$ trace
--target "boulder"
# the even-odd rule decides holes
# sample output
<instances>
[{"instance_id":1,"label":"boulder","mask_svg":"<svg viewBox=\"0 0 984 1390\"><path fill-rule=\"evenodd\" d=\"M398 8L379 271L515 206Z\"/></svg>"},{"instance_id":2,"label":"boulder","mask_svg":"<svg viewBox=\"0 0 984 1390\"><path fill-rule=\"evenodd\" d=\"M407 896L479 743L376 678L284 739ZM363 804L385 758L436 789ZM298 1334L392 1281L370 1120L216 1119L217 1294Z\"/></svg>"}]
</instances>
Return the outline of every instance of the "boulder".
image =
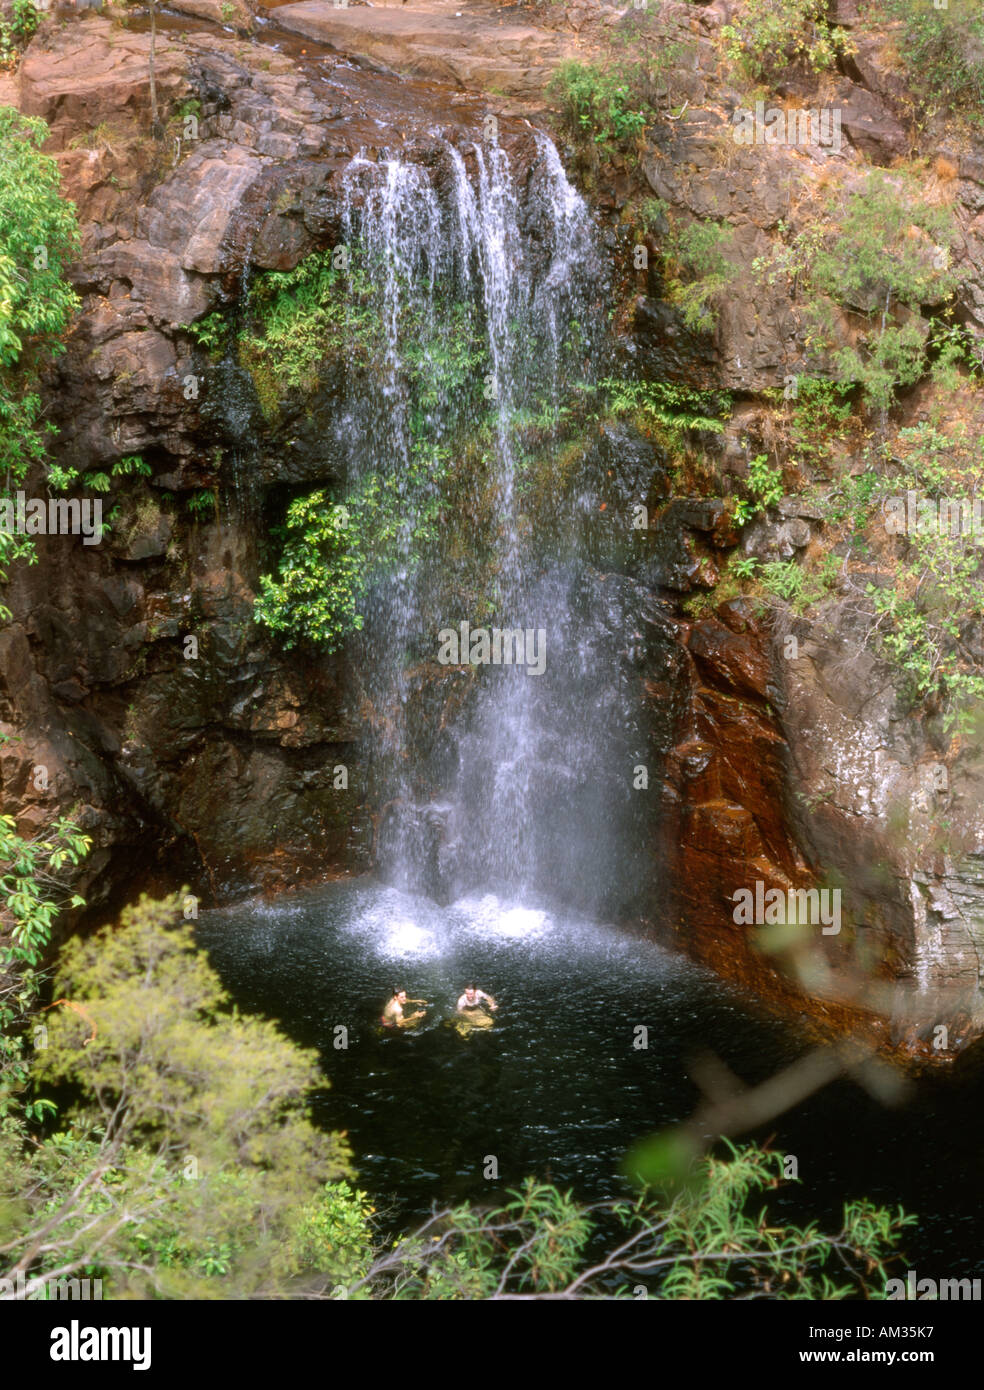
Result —
<instances>
[{"instance_id":1,"label":"boulder","mask_svg":"<svg viewBox=\"0 0 984 1390\"><path fill-rule=\"evenodd\" d=\"M410 76L438 80L459 87L484 88L514 96L541 98L555 67L574 53L568 38L534 25L507 21L502 10L490 4L470 3L460 11L384 6L342 8L327 0L305 0L301 3L278 6L276 20L280 26L344 53Z\"/></svg>"}]
</instances>

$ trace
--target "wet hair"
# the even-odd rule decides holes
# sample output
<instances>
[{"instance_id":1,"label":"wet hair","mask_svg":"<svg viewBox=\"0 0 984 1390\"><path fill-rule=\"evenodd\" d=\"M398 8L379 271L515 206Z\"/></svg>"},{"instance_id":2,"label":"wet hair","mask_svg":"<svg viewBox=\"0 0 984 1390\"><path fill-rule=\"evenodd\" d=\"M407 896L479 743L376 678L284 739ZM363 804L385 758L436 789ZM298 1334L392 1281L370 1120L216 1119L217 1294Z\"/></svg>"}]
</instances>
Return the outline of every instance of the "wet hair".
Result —
<instances>
[{"instance_id":1,"label":"wet hair","mask_svg":"<svg viewBox=\"0 0 984 1390\"><path fill-rule=\"evenodd\" d=\"M400 993L405 993L406 991L405 986L393 986L392 989L392 994L394 997Z\"/></svg>"},{"instance_id":2,"label":"wet hair","mask_svg":"<svg viewBox=\"0 0 984 1390\"><path fill-rule=\"evenodd\" d=\"M476 990L477 988L474 982L469 982L464 985L465 990Z\"/></svg>"}]
</instances>

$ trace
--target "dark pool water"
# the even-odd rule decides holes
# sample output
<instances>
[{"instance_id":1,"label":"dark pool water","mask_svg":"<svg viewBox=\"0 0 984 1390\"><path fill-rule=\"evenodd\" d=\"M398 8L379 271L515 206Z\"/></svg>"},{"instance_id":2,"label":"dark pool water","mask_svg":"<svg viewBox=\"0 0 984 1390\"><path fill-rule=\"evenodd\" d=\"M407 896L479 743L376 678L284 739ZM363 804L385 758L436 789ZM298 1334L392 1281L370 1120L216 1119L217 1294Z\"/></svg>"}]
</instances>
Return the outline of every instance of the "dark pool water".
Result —
<instances>
[{"instance_id":1,"label":"dark pool water","mask_svg":"<svg viewBox=\"0 0 984 1390\"><path fill-rule=\"evenodd\" d=\"M691 1114L697 1097L686 1070L689 1058L711 1048L748 1082L766 1077L804 1048L793 1029L754 1015L706 972L653 945L533 902L508 903L486 893L445 908L362 878L269 903L250 902L203 917L198 937L240 1007L274 1018L297 1043L318 1048L330 1087L315 1103L317 1122L349 1131L362 1185L391 1208L394 1223L404 1225L438 1203L493 1195L484 1172L489 1155L498 1161L499 1191L533 1173L594 1201L629 1190L618 1169L627 1149L640 1138ZM921 1277L981 1277L984 1272L984 1085L977 1081L923 1086L904 1108L889 1111L849 1081L833 1085L773 1122L758 1138L773 1136L773 1148L797 1156L802 1183L776 1194L773 1211L786 1220L838 1222L844 1201L864 1197L917 1212L920 1225L906 1237L905 1254ZM444 1022L468 977L500 1001L496 1026L463 1042ZM391 986L403 984L412 995L436 1002L425 1025L411 1033L382 1034L377 1021ZM632 1047L638 1025L648 1028L648 1050ZM338 1025L348 1030L348 1048L333 1047Z\"/></svg>"}]
</instances>

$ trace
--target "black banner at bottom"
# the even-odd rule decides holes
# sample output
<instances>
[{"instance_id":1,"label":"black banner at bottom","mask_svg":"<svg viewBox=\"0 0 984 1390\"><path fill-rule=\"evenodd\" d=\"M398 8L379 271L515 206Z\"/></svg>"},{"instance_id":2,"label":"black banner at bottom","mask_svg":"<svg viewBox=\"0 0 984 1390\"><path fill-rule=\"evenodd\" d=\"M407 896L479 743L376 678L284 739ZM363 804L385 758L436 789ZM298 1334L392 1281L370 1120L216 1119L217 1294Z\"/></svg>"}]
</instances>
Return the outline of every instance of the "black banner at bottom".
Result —
<instances>
[{"instance_id":1,"label":"black banner at bottom","mask_svg":"<svg viewBox=\"0 0 984 1390\"><path fill-rule=\"evenodd\" d=\"M566 1300L534 1299L541 1311L526 1310L514 1315L472 1303L480 1312L469 1316L467 1303L386 1305L335 1300L270 1303L60 1302L0 1302L0 1326L6 1358L16 1353L53 1382L73 1382L79 1375L204 1376L295 1374L316 1367L324 1376L352 1375L350 1356L364 1362L361 1375L386 1375L411 1372L421 1355L434 1356L450 1370L459 1344L473 1358L479 1351L489 1370L513 1374L520 1344L510 1350L509 1333L521 1335L524 1380L541 1358L553 1378L569 1364L584 1374L585 1337L596 1355L611 1359L612 1376L623 1376L634 1353L649 1358L652 1370L682 1361L705 1375L714 1369L778 1372L802 1366L833 1368L867 1366L956 1370L976 1349L980 1310L974 1300L819 1303L777 1301L685 1303L644 1298L570 1303L567 1316L547 1309ZM430 1334L441 1339L433 1344L418 1340Z\"/></svg>"}]
</instances>

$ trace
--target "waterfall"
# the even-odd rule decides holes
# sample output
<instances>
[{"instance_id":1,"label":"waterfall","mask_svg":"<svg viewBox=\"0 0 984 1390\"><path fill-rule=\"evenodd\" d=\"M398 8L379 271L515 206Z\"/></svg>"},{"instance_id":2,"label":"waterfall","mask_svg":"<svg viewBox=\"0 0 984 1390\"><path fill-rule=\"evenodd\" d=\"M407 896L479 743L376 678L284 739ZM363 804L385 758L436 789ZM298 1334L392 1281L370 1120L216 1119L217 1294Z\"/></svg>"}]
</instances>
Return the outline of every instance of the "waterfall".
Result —
<instances>
[{"instance_id":1,"label":"waterfall","mask_svg":"<svg viewBox=\"0 0 984 1390\"><path fill-rule=\"evenodd\" d=\"M532 522L537 512L521 494L538 467L537 451L521 444L524 430L543 431L587 399L603 362L606 273L587 206L569 182L552 141L537 132L530 157L520 162L498 144L444 145L437 159L355 158L345 172L344 237L358 252L372 288L379 336L369 377L352 390L340 426L355 490L374 477L397 501L398 554L371 594L363 643L363 681L375 713L383 814L379 842L380 869L398 885L444 897L482 886L517 896L565 886L584 899L594 878L614 875L618 828L629 776L612 641L622 621L576 554L577 502L552 529L570 540L542 545ZM446 753L438 775L427 775L408 713L423 668L433 671L440 634L460 630L507 634L473 670L476 688L452 729L444 730ZM437 557L417 562L413 554L422 519L447 502L449 479L465 446L477 459L467 478L455 478L457 514L438 523ZM484 566L486 588L468 592L469 566ZM464 559L446 535L466 536ZM476 652L465 648L457 659L465 668ZM508 660L534 654L532 666Z\"/></svg>"}]
</instances>

